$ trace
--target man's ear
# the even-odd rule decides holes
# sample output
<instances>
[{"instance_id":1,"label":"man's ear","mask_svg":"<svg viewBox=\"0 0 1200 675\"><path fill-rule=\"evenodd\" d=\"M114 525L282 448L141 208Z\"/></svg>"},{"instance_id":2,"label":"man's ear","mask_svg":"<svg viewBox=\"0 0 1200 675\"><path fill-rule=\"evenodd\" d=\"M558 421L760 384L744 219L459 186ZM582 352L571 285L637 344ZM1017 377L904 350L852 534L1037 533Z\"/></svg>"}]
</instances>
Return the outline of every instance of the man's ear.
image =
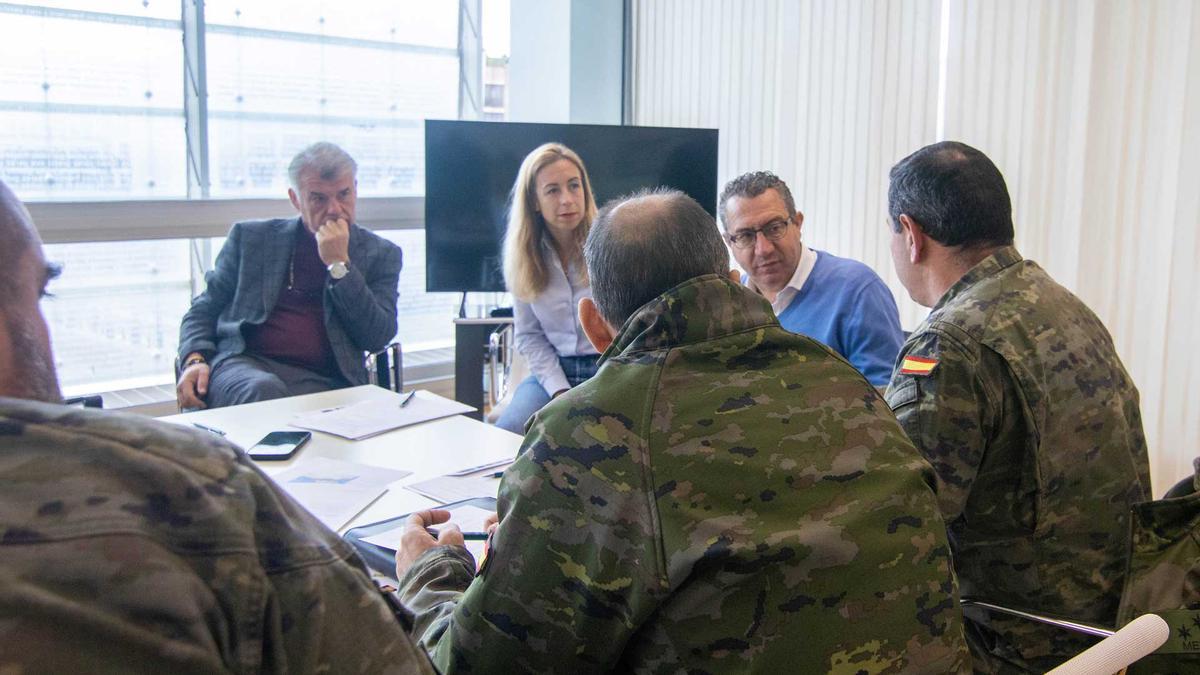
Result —
<instances>
[{"instance_id":1,"label":"man's ear","mask_svg":"<svg viewBox=\"0 0 1200 675\"><path fill-rule=\"evenodd\" d=\"M288 196L290 201L293 206L298 212L302 212L298 197L294 189L289 187L288 192Z\"/></svg>"},{"instance_id":2,"label":"man's ear","mask_svg":"<svg viewBox=\"0 0 1200 675\"><path fill-rule=\"evenodd\" d=\"M736 284L741 285L742 272L738 269L734 268L729 270L728 277L732 282Z\"/></svg>"},{"instance_id":3,"label":"man's ear","mask_svg":"<svg viewBox=\"0 0 1200 675\"><path fill-rule=\"evenodd\" d=\"M586 336L597 351L603 353L613 342L616 331L604 320L594 302L591 298L585 297L580 300L578 308L581 325Z\"/></svg>"},{"instance_id":4,"label":"man's ear","mask_svg":"<svg viewBox=\"0 0 1200 675\"><path fill-rule=\"evenodd\" d=\"M804 219L803 213L797 210L794 216L794 220L797 226L798 230L802 231L802 227Z\"/></svg>"},{"instance_id":5,"label":"man's ear","mask_svg":"<svg viewBox=\"0 0 1200 675\"><path fill-rule=\"evenodd\" d=\"M903 213L899 217L900 226L910 264L917 264L923 260L928 252L929 238L919 223Z\"/></svg>"}]
</instances>

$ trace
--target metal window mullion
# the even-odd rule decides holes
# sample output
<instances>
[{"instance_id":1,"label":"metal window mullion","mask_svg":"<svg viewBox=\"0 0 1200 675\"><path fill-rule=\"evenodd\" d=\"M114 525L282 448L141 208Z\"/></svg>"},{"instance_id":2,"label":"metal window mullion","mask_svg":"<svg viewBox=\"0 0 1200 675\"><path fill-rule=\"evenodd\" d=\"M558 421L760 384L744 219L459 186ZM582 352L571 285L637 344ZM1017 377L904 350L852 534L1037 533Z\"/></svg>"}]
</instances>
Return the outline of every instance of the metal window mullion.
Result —
<instances>
[{"instance_id":1,"label":"metal window mullion","mask_svg":"<svg viewBox=\"0 0 1200 675\"><path fill-rule=\"evenodd\" d=\"M203 0L182 0L182 14L184 57L184 107L188 185L187 194L189 198L208 199L210 189L206 68L206 55Z\"/></svg>"},{"instance_id":2,"label":"metal window mullion","mask_svg":"<svg viewBox=\"0 0 1200 675\"><path fill-rule=\"evenodd\" d=\"M458 50L459 65L458 112L459 119L468 120L479 119L482 106L482 83L483 57L482 40L480 25L482 17L482 0L459 0Z\"/></svg>"},{"instance_id":3,"label":"metal window mullion","mask_svg":"<svg viewBox=\"0 0 1200 675\"><path fill-rule=\"evenodd\" d=\"M189 199L208 199L210 195L205 30L203 0L181 0L183 55L183 97L186 147L187 195ZM189 243L189 275L191 298L202 292L204 275L212 265L212 248L208 239L190 238Z\"/></svg>"}]
</instances>

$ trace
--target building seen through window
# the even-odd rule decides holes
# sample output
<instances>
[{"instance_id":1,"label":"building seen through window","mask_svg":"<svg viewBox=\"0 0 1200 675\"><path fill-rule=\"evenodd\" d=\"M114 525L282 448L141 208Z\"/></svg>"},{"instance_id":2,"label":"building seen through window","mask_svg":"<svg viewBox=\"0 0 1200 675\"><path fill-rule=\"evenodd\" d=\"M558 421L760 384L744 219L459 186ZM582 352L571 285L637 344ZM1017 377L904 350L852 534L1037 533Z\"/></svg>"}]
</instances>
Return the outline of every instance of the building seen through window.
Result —
<instances>
[{"instance_id":1,"label":"building seen through window","mask_svg":"<svg viewBox=\"0 0 1200 675\"><path fill-rule=\"evenodd\" d=\"M319 139L342 144L359 162L359 197L421 197L424 193L423 120L460 117L460 0L357 0L345 4L318 0L207 0L203 3L208 145L190 148L185 124L184 23L179 0L45 0L0 5L0 176L24 201L82 202L197 198L200 191L188 185L189 153L208 158L208 196L213 199L286 198L286 165L297 150ZM68 394L120 389L171 382L180 319L223 240L215 239L48 244L47 256L64 264L64 275L52 285L55 297L45 302L62 383ZM407 351L451 346L458 295L425 293L423 229L379 232L403 247L398 336ZM484 72L482 118L505 119L508 3L488 1L483 8L481 50ZM139 218L156 218L153 204L138 207Z\"/></svg>"}]
</instances>

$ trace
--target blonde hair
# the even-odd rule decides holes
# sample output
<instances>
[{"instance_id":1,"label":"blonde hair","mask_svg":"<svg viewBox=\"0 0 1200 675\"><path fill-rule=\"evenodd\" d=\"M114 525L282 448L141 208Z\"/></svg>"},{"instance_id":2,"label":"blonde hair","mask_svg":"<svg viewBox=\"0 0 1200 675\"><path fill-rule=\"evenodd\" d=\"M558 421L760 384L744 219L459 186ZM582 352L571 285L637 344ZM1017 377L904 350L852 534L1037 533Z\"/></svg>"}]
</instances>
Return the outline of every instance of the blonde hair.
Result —
<instances>
[{"instance_id":1,"label":"blonde hair","mask_svg":"<svg viewBox=\"0 0 1200 675\"><path fill-rule=\"evenodd\" d=\"M549 267L542 254L541 243L547 228L543 217L536 209L536 176L543 168L563 159L571 161L580 172L585 201L580 224L574 231L576 246L571 258L578 263L582 283L590 283L583 262L583 246L597 211L586 168L578 155L561 143L546 143L533 150L523 160L510 196L510 206L504 246L504 277L509 291L518 299L529 302L536 298L548 285Z\"/></svg>"}]
</instances>

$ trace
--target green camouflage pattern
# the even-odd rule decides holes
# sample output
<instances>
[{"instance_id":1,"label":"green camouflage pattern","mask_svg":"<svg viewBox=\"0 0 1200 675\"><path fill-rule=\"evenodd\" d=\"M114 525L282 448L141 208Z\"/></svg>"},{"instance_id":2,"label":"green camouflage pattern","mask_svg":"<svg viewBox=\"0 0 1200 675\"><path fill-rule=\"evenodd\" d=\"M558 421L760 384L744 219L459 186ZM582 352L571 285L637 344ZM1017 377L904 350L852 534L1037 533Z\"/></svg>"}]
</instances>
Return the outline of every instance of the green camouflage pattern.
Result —
<instances>
[{"instance_id":1,"label":"green camouflage pattern","mask_svg":"<svg viewBox=\"0 0 1200 675\"><path fill-rule=\"evenodd\" d=\"M1083 302L1052 280L1035 262L1023 260L1014 247L1004 247L982 261L951 287L902 348L886 397L906 431L933 466L938 476L938 498L949 530L962 597L1041 614L1109 627L1114 626L1124 575L1129 507L1149 497L1150 477L1137 390L1118 358L1107 330ZM1046 669L1094 642L1056 629L967 608L967 633L978 670ZM901 374L903 359L910 355L939 361L928 376Z\"/></svg>"},{"instance_id":2,"label":"green camouflage pattern","mask_svg":"<svg viewBox=\"0 0 1200 675\"><path fill-rule=\"evenodd\" d=\"M1196 459L1191 491L1176 497L1143 503L1133 506L1129 563L1118 615L1118 625L1123 625L1144 614L1152 612L1162 617L1170 626L1170 638L1154 654L1137 662L1128 672L1140 675L1150 673L1200 673L1200 459Z\"/></svg>"},{"instance_id":3,"label":"green camouflage pattern","mask_svg":"<svg viewBox=\"0 0 1200 675\"><path fill-rule=\"evenodd\" d=\"M441 546L425 553L401 580L401 599L415 613L415 630L442 672L833 673L951 673L969 668L945 531L932 490L932 471L912 446L876 390L845 361L817 341L781 330L766 300L723 277L709 274L684 283L647 304L626 323L592 379L558 398L534 417L517 462L504 474L499 497L500 525L478 579L464 550Z\"/></svg>"},{"instance_id":4,"label":"green camouflage pattern","mask_svg":"<svg viewBox=\"0 0 1200 675\"><path fill-rule=\"evenodd\" d=\"M404 632L402 610L378 591L351 549L269 481L240 450L213 435L136 416L0 398L0 673L388 673L433 673L431 663Z\"/></svg>"}]
</instances>

